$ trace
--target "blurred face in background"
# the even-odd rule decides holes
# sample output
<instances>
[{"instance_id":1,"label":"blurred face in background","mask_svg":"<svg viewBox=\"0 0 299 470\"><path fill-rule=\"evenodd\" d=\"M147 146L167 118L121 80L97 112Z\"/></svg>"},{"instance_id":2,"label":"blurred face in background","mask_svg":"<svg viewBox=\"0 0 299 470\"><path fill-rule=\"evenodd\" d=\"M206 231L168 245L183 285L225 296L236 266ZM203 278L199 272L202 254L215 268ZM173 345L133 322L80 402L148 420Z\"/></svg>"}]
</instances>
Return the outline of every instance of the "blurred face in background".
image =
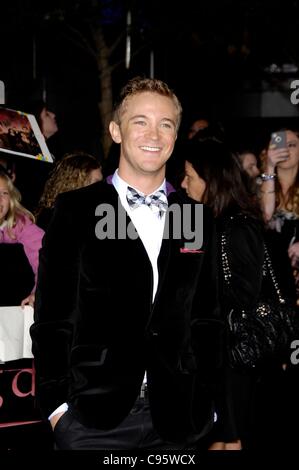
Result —
<instances>
[{"instance_id":1,"label":"blurred face in background","mask_svg":"<svg viewBox=\"0 0 299 470\"><path fill-rule=\"evenodd\" d=\"M257 160L256 156L252 153L247 152L249 153L244 153L240 155L241 160L243 168L248 174L250 177L255 178L259 175L260 172L257 165Z\"/></svg>"},{"instance_id":2,"label":"blurred face in background","mask_svg":"<svg viewBox=\"0 0 299 470\"><path fill-rule=\"evenodd\" d=\"M40 114L41 130L45 138L47 139L53 135L58 131L58 127L56 121L56 115L45 107L44 107Z\"/></svg>"},{"instance_id":3,"label":"blurred face in background","mask_svg":"<svg viewBox=\"0 0 299 470\"><path fill-rule=\"evenodd\" d=\"M13 160L8 158L8 159L4 157L0 157L0 166L2 166L9 176L12 181L15 182L16 178L15 167L15 163L12 161Z\"/></svg>"},{"instance_id":4,"label":"blurred face in background","mask_svg":"<svg viewBox=\"0 0 299 470\"><path fill-rule=\"evenodd\" d=\"M9 189L7 183L4 179L0 177L0 225L3 223L8 213L10 206L10 198Z\"/></svg>"},{"instance_id":5,"label":"blurred face in background","mask_svg":"<svg viewBox=\"0 0 299 470\"><path fill-rule=\"evenodd\" d=\"M204 193L206 188L206 183L198 174L194 169L191 163L187 161L185 163L185 175L181 185L182 188L185 189L188 196L196 201L201 202Z\"/></svg>"},{"instance_id":6,"label":"blurred face in background","mask_svg":"<svg viewBox=\"0 0 299 470\"><path fill-rule=\"evenodd\" d=\"M89 174L88 184L92 184L100 181L104 178L103 177L102 173L101 168L96 169L92 170Z\"/></svg>"},{"instance_id":7,"label":"blurred face in background","mask_svg":"<svg viewBox=\"0 0 299 470\"><path fill-rule=\"evenodd\" d=\"M192 139L197 133L200 130L207 128L209 125L208 121L204 119L201 119L194 121L191 126L188 133L188 139Z\"/></svg>"}]
</instances>

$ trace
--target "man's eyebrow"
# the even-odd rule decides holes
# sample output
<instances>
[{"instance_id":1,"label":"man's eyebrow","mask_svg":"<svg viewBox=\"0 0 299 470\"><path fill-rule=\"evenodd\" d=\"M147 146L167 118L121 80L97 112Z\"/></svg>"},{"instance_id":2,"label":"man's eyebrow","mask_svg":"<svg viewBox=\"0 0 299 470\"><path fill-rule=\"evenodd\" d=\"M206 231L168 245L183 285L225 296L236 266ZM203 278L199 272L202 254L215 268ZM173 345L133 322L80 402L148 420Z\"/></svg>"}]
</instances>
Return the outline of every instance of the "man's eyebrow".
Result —
<instances>
[{"instance_id":1,"label":"man's eyebrow","mask_svg":"<svg viewBox=\"0 0 299 470\"><path fill-rule=\"evenodd\" d=\"M133 121L135 119L148 119L148 117L144 114L135 114L134 116L130 117L129 121ZM174 120L170 118L165 117L161 119L160 122L166 121L173 125L175 128L176 126L176 124Z\"/></svg>"},{"instance_id":2,"label":"man's eyebrow","mask_svg":"<svg viewBox=\"0 0 299 470\"><path fill-rule=\"evenodd\" d=\"M140 114L141 115L136 115L132 116L129 120L132 120L137 118L141 118L145 119L148 118L144 115Z\"/></svg>"},{"instance_id":3,"label":"man's eyebrow","mask_svg":"<svg viewBox=\"0 0 299 470\"><path fill-rule=\"evenodd\" d=\"M148 119L149 118L145 115L139 114L141 115L136 115L132 116L129 120L132 120L140 118L144 119ZM174 125L175 127L176 125L176 123L170 118L164 117L159 121L163 122L161 121L167 121Z\"/></svg>"},{"instance_id":4,"label":"man's eyebrow","mask_svg":"<svg viewBox=\"0 0 299 470\"><path fill-rule=\"evenodd\" d=\"M162 118L161 121L167 121L171 123L175 128L176 126L176 124L174 120L166 117L164 118Z\"/></svg>"}]
</instances>

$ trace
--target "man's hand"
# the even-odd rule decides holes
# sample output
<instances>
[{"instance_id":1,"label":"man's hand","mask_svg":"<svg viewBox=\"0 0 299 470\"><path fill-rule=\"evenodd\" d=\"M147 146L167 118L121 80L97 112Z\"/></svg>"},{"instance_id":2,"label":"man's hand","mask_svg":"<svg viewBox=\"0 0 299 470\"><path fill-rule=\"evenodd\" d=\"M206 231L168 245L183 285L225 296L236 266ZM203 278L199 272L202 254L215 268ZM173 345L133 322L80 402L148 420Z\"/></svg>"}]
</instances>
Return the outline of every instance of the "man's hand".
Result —
<instances>
[{"instance_id":1,"label":"man's hand","mask_svg":"<svg viewBox=\"0 0 299 470\"><path fill-rule=\"evenodd\" d=\"M62 416L65 412L66 411L55 414L50 420L50 423L52 427L52 429L53 431L57 423Z\"/></svg>"}]
</instances>

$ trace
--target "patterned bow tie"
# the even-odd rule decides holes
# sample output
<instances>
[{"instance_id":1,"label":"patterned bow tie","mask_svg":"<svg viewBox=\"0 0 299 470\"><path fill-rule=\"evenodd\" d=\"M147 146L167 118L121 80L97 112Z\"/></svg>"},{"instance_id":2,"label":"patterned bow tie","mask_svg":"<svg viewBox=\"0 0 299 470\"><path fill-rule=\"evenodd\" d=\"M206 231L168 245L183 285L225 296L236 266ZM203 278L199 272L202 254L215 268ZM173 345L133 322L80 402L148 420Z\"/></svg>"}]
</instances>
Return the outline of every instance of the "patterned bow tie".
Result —
<instances>
[{"instance_id":1,"label":"patterned bow tie","mask_svg":"<svg viewBox=\"0 0 299 470\"><path fill-rule=\"evenodd\" d=\"M127 199L129 206L133 209L139 207L144 204L150 207L154 212L159 211L159 216L162 217L163 213L167 211L168 203L166 195L164 190L160 190L150 195L145 196L139 193L132 187L128 186L127 191Z\"/></svg>"}]
</instances>

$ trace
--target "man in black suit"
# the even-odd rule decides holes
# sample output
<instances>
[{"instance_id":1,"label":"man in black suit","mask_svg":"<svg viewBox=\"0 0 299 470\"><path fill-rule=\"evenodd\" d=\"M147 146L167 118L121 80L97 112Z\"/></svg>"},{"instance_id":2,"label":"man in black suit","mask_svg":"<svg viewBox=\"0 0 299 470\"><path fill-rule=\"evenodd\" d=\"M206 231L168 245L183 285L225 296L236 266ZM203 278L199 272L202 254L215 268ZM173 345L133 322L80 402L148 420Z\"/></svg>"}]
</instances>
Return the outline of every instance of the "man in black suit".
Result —
<instances>
[{"instance_id":1,"label":"man in black suit","mask_svg":"<svg viewBox=\"0 0 299 470\"><path fill-rule=\"evenodd\" d=\"M92 449L183 448L194 443L212 427L214 414L210 386L211 378L220 361L221 322L218 317L213 222L201 205L196 205L174 192L168 195L165 179L165 165L173 150L181 118L181 104L165 83L155 79L134 78L123 88L109 129L113 140L120 145L120 161L111 183L101 182L59 196L52 221L45 236L40 255L40 265L35 308L35 322L31 330L36 368L37 397L45 417L51 421L58 449ZM194 223L194 241L190 243L190 222ZM199 235L203 230L203 244Z\"/></svg>"}]
</instances>

